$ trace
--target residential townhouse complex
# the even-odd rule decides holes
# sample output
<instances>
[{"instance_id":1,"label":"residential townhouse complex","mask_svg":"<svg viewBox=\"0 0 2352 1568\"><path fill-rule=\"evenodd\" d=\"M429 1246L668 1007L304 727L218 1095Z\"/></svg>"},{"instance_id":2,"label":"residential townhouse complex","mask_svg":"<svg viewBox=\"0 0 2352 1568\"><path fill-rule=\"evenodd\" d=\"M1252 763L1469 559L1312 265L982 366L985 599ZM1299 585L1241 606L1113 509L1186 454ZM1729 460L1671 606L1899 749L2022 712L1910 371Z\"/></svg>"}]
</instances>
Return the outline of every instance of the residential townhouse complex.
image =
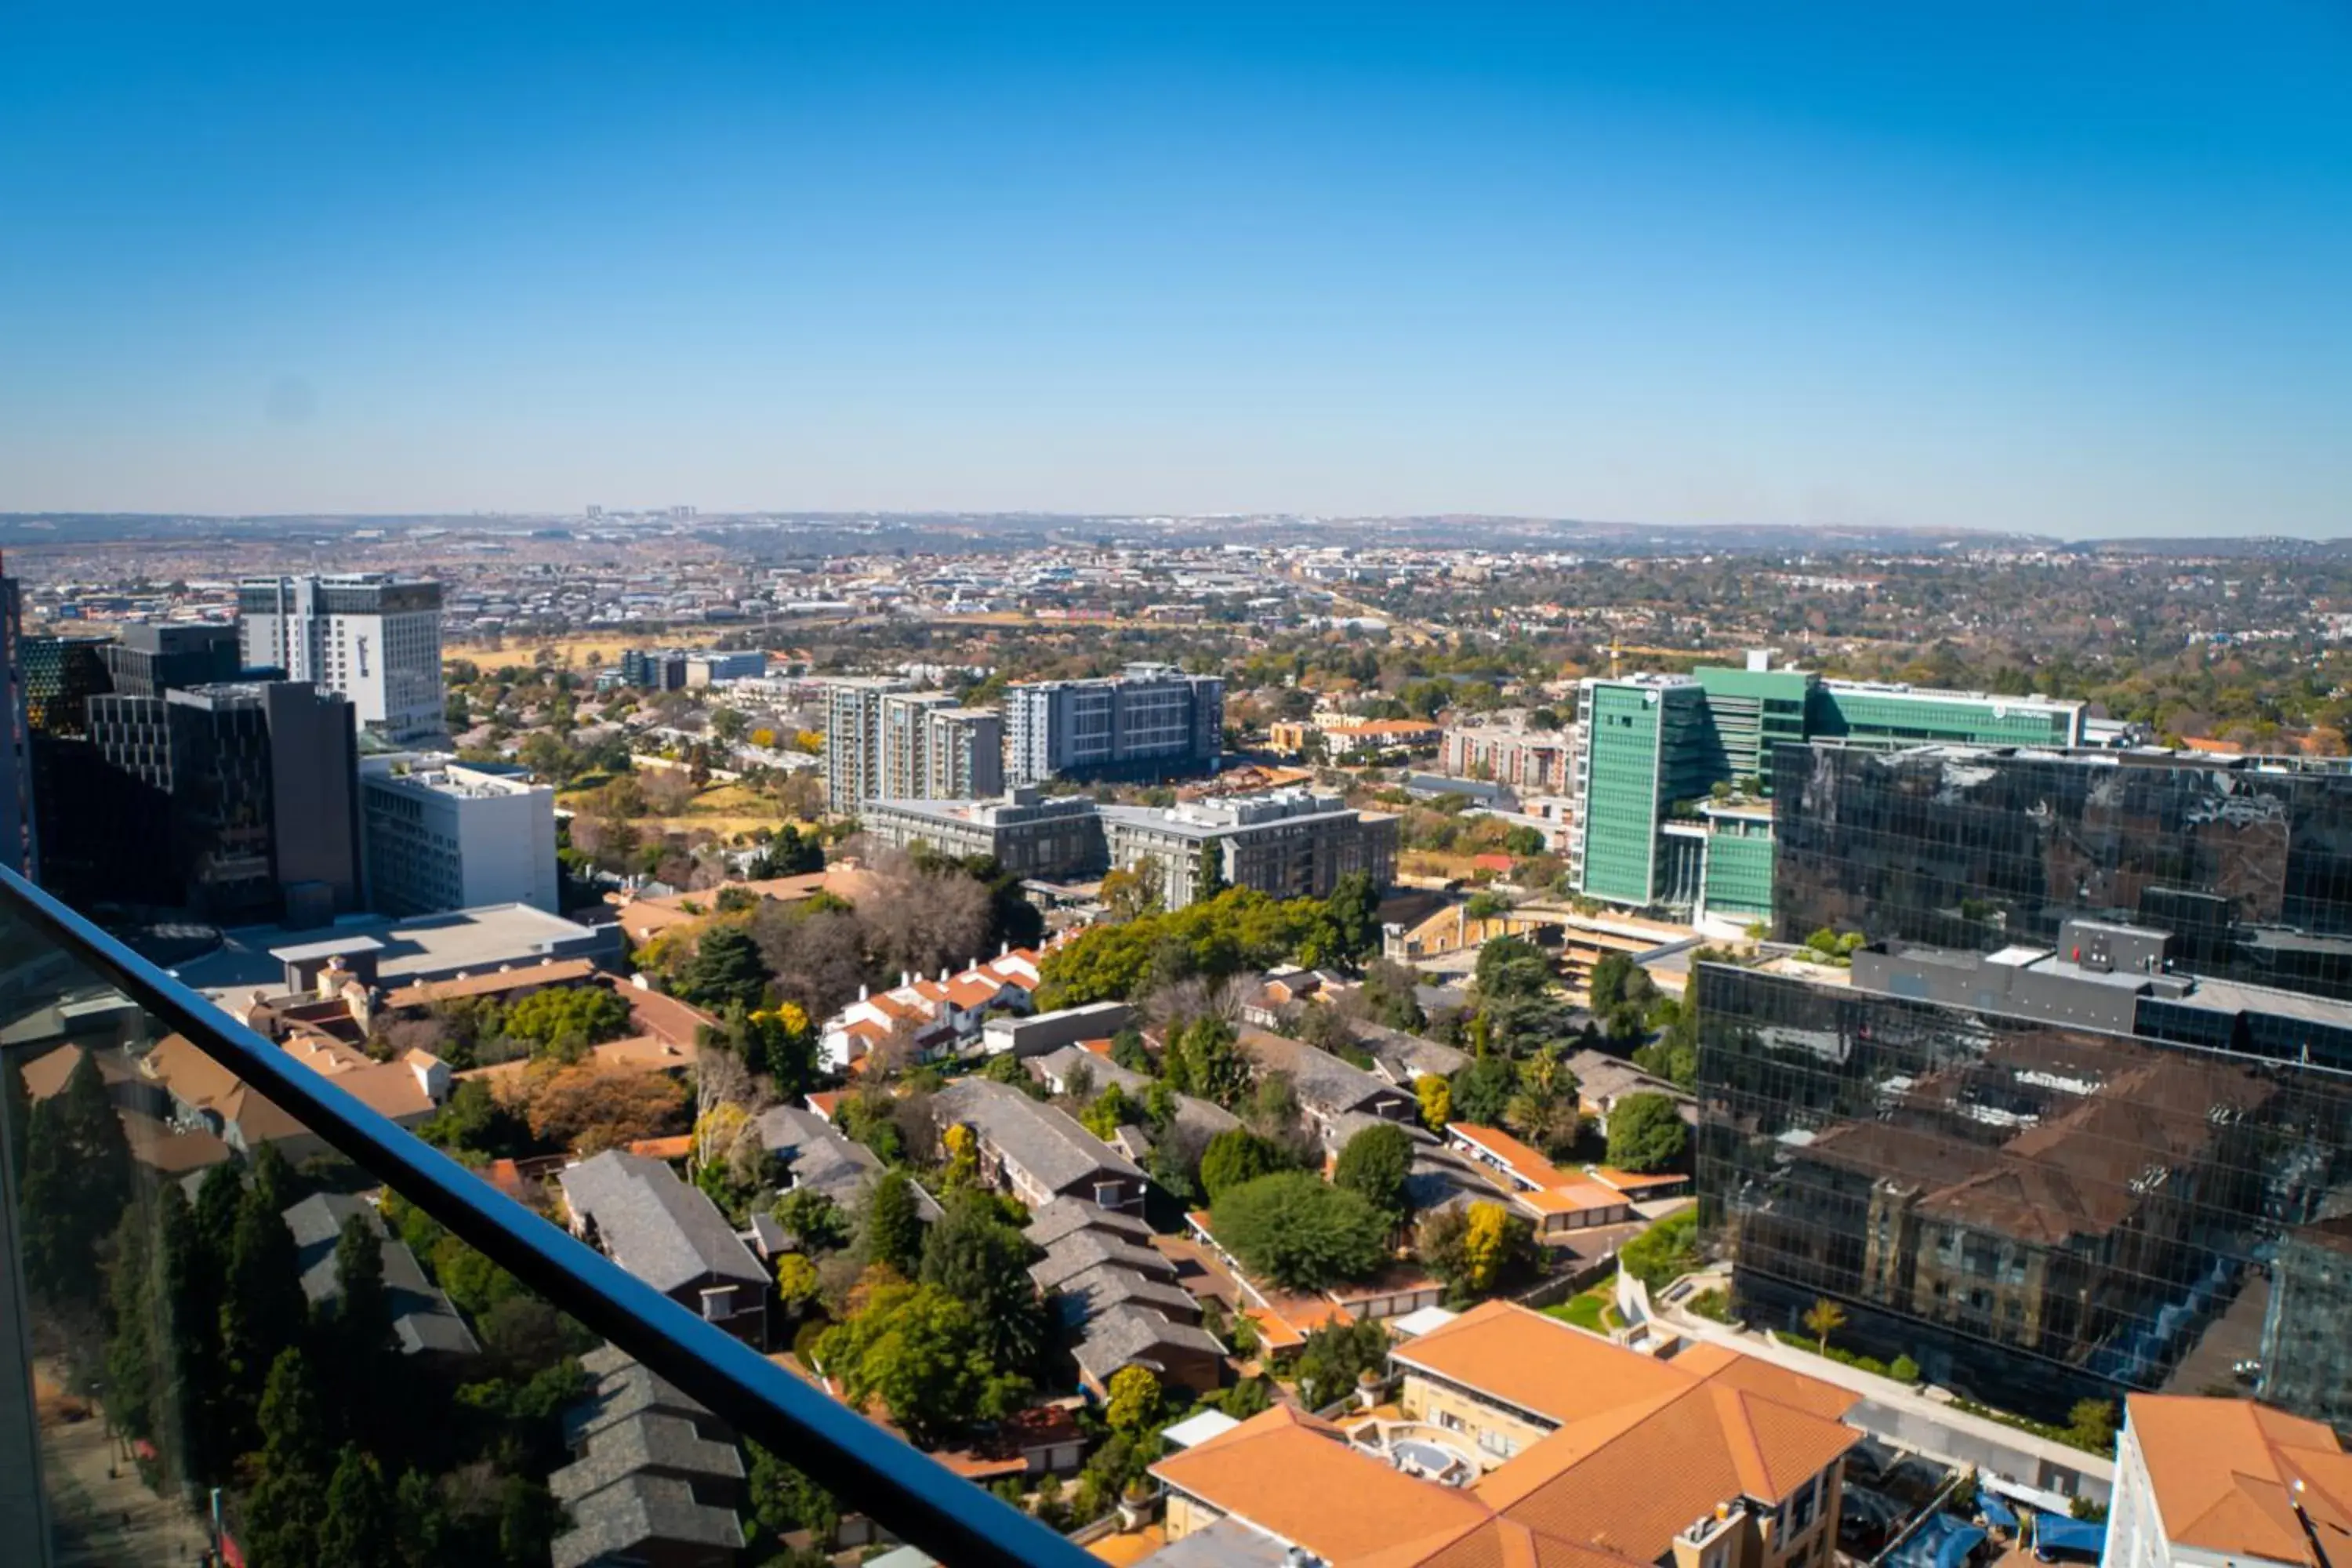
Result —
<instances>
[{"instance_id":1,"label":"residential townhouse complex","mask_svg":"<svg viewBox=\"0 0 2352 1568\"><path fill-rule=\"evenodd\" d=\"M1673 1563L1674 1568L1828 1568L1834 1558L1845 1456L1861 1436L1841 1419L1859 1397L1840 1388L1713 1345L1678 1344L1647 1355L1509 1303L1491 1302L1395 1345L1389 1359L1395 1406L1326 1420L1281 1406L1161 1460L1151 1470L1166 1489L1166 1562L1182 1561L1183 1542L1213 1533L1224 1561L1271 1567L1297 1551L1337 1568L1444 1568L1474 1563Z\"/></svg>"},{"instance_id":2,"label":"residential townhouse complex","mask_svg":"<svg viewBox=\"0 0 2352 1568\"><path fill-rule=\"evenodd\" d=\"M1162 902L1179 908L1208 894L1216 885L1249 888L1279 898L1328 897L1344 876L1361 872L1380 889L1394 880L1399 840L1399 821L1391 815L1354 811L1337 795L1291 788L1259 795L1184 802L1164 808L1109 805L1099 807L1109 860L1118 868L1150 862L1159 868Z\"/></svg>"}]
</instances>

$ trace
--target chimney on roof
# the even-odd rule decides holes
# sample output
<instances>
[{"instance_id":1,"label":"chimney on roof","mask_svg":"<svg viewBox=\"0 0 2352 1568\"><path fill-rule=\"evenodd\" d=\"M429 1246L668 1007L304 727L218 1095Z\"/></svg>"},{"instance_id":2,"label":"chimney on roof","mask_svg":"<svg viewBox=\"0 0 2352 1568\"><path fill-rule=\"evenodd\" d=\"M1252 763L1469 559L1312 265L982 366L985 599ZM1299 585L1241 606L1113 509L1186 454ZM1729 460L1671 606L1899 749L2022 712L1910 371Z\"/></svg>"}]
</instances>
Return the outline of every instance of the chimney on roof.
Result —
<instances>
[{"instance_id":1,"label":"chimney on roof","mask_svg":"<svg viewBox=\"0 0 2352 1568\"><path fill-rule=\"evenodd\" d=\"M913 982L913 976L910 971L902 969L899 984L901 988L909 987Z\"/></svg>"},{"instance_id":2,"label":"chimney on roof","mask_svg":"<svg viewBox=\"0 0 2352 1568\"><path fill-rule=\"evenodd\" d=\"M940 970L938 979L940 984L944 984L948 981L950 972L949 966L943 963Z\"/></svg>"},{"instance_id":3,"label":"chimney on roof","mask_svg":"<svg viewBox=\"0 0 2352 1568\"><path fill-rule=\"evenodd\" d=\"M863 1002L868 1000L868 986L862 982L858 987L857 1000Z\"/></svg>"}]
</instances>

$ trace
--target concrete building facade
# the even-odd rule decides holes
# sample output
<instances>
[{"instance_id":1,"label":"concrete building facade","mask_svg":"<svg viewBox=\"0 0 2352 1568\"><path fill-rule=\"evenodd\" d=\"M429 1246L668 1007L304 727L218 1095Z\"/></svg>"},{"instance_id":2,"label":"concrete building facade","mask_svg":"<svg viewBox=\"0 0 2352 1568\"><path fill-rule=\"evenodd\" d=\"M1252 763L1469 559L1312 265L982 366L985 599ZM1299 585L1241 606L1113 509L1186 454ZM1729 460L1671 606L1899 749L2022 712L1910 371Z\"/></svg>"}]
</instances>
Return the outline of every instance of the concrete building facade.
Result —
<instances>
[{"instance_id":1,"label":"concrete building facade","mask_svg":"<svg viewBox=\"0 0 2352 1568\"><path fill-rule=\"evenodd\" d=\"M422 738L443 731L445 705L441 658L442 585L436 581L397 578L386 574L353 574L325 576L248 578L239 584L239 648L245 668L280 669L288 680L310 682L349 699L360 727L396 741Z\"/></svg>"},{"instance_id":2,"label":"concrete building facade","mask_svg":"<svg viewBox=\"0 0 2352 1568\"><path fill-rule=\"evenodd\" d=\"M382 912L404 916L499 904L523 904L552 914L560 911L552 788L515 769L459 763L448 756L371 757L362 763L360 784L370 905Z\"/></svg>"},{"instance_id":3,"label":"concrete building facade","mask_svg":"<svg viewBox=\"0 0 2352 1568\"><path fill-rule=\"evenodd\" d=\"M1214 890L1204 871L1213 862L1216 879L1226 886L1250 888L1279 898L1328 897L1343 876L1363 871L1380 889L1394 879L1399 833L1396 817L1349 809L1339 795L1296 788L1181 804L1168 808L1099 806L1109 861L1118 868L1150 860L1160 868L1162 900L1169 908L1183 907Z\"/></svg>"},{"instance_id":4,"label":"concrete building facade","mask_svg":"<svg viewBox=\"0 0 2352 1568\"><path fill-rule=\"evenodd\" d=\"M1223 684L1219 677L1189 675L1173 666L1137 662L1114 678L1015 684L1006 691L1004 713L1013 784L1037 784L1055 776L1077 779L1156 778L1214 771L1222 750Z\"/></svg>"}]
</instances>

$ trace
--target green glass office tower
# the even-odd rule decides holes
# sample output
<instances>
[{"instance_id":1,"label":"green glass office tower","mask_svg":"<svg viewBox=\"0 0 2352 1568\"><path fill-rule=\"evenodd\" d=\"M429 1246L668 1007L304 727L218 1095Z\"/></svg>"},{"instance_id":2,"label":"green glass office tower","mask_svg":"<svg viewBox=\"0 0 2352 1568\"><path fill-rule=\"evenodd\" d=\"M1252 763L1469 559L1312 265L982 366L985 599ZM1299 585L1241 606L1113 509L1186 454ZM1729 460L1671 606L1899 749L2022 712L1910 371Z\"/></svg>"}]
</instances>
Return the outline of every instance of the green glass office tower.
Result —
<instances>
[{"instance_id":1,"label":"green glass office tower","mask_svg":"<svg viewBox=\"0 0 2352 1568\"><path fill-rule=\"evenodd\" d=\"M1580 686L1580 732L1571 779L1570 876L1583 895L1614 903L1666 910L1696 920L1715 914L1741 922L1769 918L1772 853L1769 821L1749 798L1771 795L1774 748L1823 737L1857 749L1887 750L1933 743L2067 748L2083 742L2083 703L1823 679L1811 671L1770 668L1759 653L1745 668L1702 667L1687 677L1648 674L1584 680ZM1743 793L1741 799L1710 806L1717 786Z\"/></svg>"}]
</instances>

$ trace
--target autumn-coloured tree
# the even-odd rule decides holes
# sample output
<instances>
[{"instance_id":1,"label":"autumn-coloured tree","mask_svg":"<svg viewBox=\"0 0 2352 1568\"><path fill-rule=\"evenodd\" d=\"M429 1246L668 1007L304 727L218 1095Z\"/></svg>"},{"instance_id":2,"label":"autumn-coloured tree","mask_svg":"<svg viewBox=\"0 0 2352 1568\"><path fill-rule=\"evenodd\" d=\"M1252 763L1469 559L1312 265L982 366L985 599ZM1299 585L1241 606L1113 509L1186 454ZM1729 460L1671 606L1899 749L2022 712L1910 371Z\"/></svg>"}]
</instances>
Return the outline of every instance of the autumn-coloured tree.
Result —
<instances>
[{"instance_id":1,"label":"autumn-coloured tree","mask_svg":"<svg viewBox=\"0 0 2352 1568\"><path fill-rule=\"evenodd\" d=\"M685 1088L665 1075L605 1068L588 1064L566 1067L542 1063L526 1075L520 1091L526 1121L534 1136L584 1155L675 1132L684 1124L688 1102Z\"/></svg>"}]
</instances>

